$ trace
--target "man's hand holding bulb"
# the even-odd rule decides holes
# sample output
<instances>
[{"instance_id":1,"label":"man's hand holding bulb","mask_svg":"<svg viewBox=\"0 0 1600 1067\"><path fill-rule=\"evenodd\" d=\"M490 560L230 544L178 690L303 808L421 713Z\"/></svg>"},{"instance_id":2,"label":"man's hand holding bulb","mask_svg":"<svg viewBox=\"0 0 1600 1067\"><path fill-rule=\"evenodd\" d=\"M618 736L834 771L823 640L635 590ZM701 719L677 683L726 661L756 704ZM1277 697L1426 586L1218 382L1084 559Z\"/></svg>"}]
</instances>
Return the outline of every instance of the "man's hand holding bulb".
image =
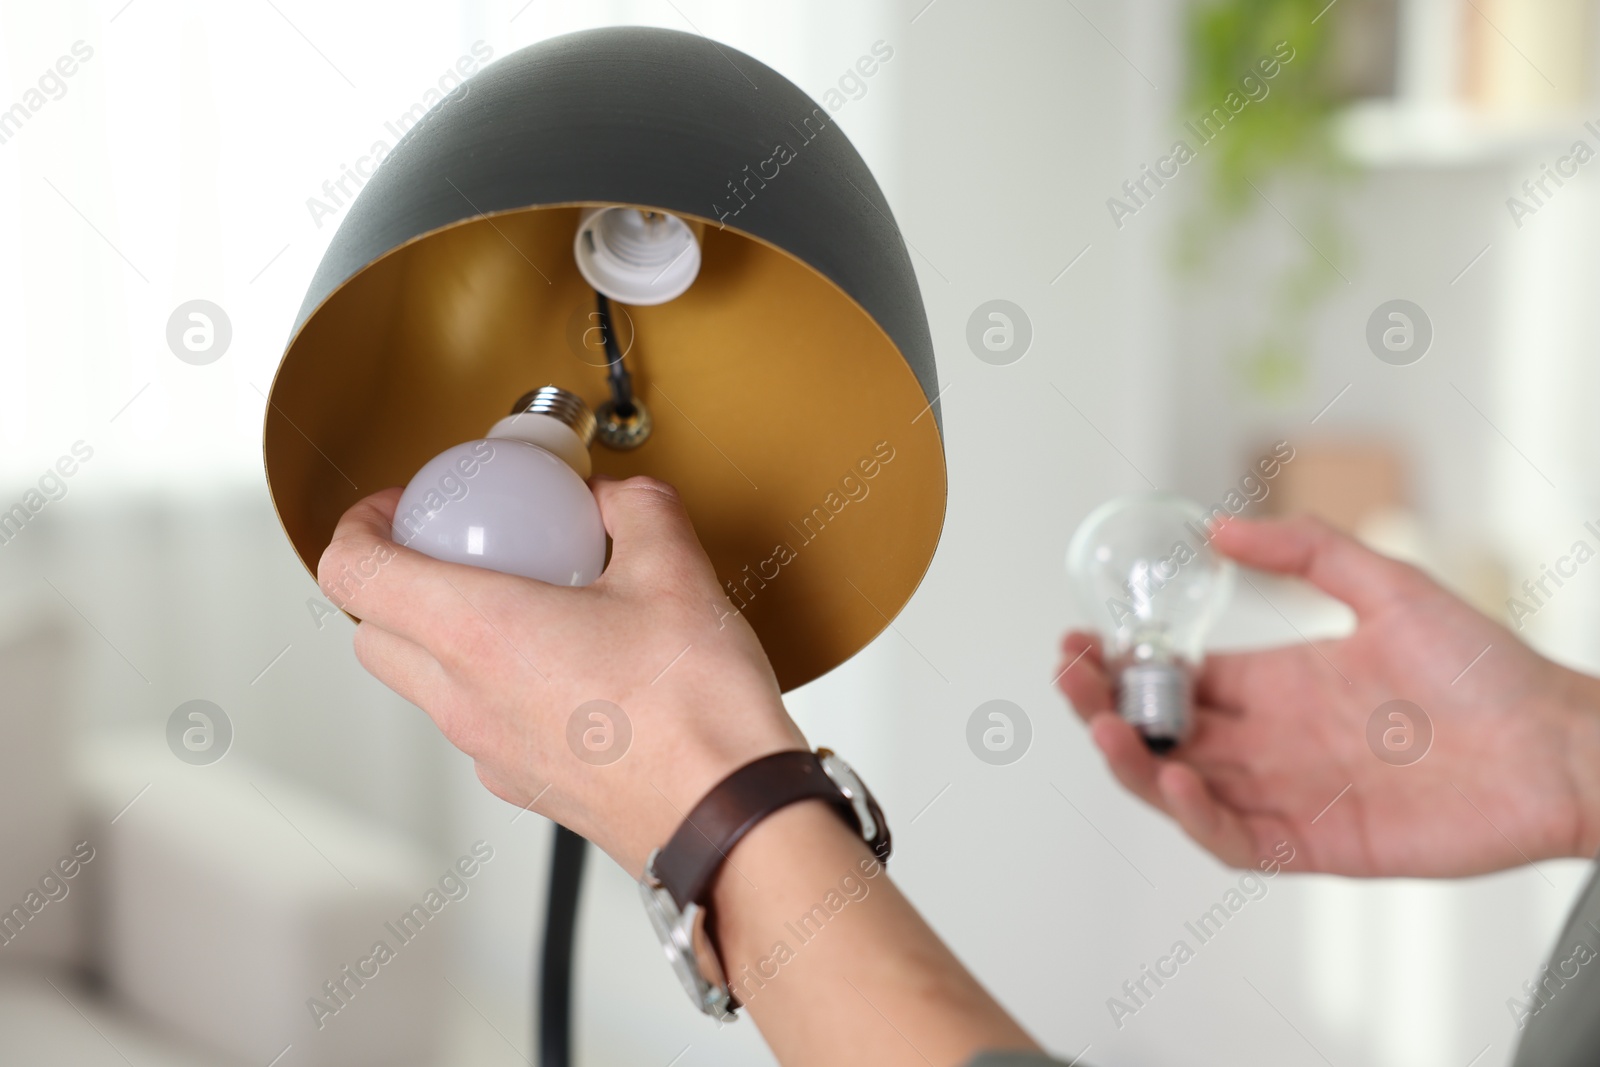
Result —
<instances>
[{"instance_id":1,"label":"man's hand holding bulb","mask_svg":"<svg viewBox=\"0 0 1600 1067\"><path fill-rule=\"evenodd\" d=\"M760 755L806 744L784 709L776 681L752 630L737 615L718 621L722 590L674 489L649 478L595 481L593 492L614 547L604 575L586 587L567 587L439 560L391 541L398 488L362 500L343 517L319 566L319 580L331 595L340 590L340 574L381 552L387 560L358 590L340 592L343 605L361 620L354 642L360 662L381 681L429 714L450 741L473 758L484 784L501 799L548 816L592 840L637 878L648 852L668 837L687 809L728 772ZM567 719L578 706L595 699L610 700L625 709L634 731L625 769L591 765L576 758L564 742Z\"/></svg>"},{"instance_id":2,"label":"man's hand holding bulb","mask_svg":"<svg viewBox=\"0 0 1600 1067\"><path fill-rule=\"evenodd\" d=\"M649 478L589 481L597 429L611 447L634 447L648 431L621 446L607 437L584 398L553 385L524 394L480 439L452 446L424 465L401 494L382 492L354 507L341 522L319 568L319 582L333 589L347 566L378 553L389 562L343 606L359 618L356 652L371 672L432 715L447 737L476 760L480 778L499 797L549 816L603 848L635 877L696 801L731 771L764 754L806 746L782 705L778 685L754 634L740 616L723 628L723 593L674 488ZM693 227L673 215L620 207L585 209L572 248L580 272L595 288L602 313L607 293L635 304L661 304L683 294L700 270L700 252ZM626 773L583 762L565 748L567 719L595 699L620 706L631 727ZM604 322L613 402L641 408Z\"/></svg>"},{"instance_id":3,"label":"man's hand holding bulb","mask_svg":"<svg viewBox=\"0 0 1600 1067\"><path fill-rule=\"evenodd\" d=\"M1358 625L1349 637L1243 653L1214 653L1197 677L1196 721L1193 736L1166 759L1155 758L1114 712L1113 689L1093 634L1070 633L1064 643L1060 684L1124 787L1175 819L1192 838L1230 865L1248 867L1280 839L1294 842L1307 870L1359 876L1459 876L1487 872L1558 856L1592 857L1600 846L1600 682L1543 658L1415 568L1379 555L1313 518L1266 521L1230 520L1213 530L1212 545L1241 564L1305 580L1354 609ZM1416 763L1396 767L1376 757L1367 743L1367 723L1375 709L1396 698L1422 707L1433 723L1432 749Z\"/></svg>"}]
</instances>

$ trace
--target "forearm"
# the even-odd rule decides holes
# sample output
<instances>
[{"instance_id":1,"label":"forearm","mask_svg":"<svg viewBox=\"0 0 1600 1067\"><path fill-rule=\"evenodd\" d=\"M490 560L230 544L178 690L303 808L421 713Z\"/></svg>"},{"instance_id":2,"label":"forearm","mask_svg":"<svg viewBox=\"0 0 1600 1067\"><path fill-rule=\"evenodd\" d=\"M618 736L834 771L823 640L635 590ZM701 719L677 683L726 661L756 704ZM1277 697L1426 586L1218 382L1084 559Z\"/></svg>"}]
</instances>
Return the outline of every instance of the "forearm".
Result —
<instances>
[{"instance_id":1,"label":"forearm","mask_svg":"<svg viewBox=\"0 0 1600 1067\"><path fill-rule=\"evenodd\" d=\"M1565 756L1577 796L1578 820L1573 855L1582 858L1594 858L1600 851L1600 679L1569 670L1568 682L1561 697L1570 724Z\"/></svg>"},{"instance_id":2,"label":"forearm","mask_svg":"<svg viewBox=\"0 0 1600 1067\"><path fill-rule=\"evenodd\" d=\"M731 852L717 882L713 901L716 927L730 984L784 1067L863 1064L958 1067L982 1049L1036 1049L1036 1045L971 976L902 895L860 840L827 807L810 801L784 809L761 823Z\"/></svg>"}]
</instances>

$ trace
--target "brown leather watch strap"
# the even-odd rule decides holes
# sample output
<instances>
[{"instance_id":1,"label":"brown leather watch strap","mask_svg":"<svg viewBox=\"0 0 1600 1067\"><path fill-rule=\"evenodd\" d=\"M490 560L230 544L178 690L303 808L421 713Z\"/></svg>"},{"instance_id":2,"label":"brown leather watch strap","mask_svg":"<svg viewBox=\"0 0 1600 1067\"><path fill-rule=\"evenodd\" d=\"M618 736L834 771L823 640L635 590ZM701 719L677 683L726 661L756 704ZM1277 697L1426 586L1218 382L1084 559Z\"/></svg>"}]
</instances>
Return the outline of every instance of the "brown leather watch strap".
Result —
<instances>
[{"instance_id":1,"label":"brown leather watch strap","mask_svg":"<svg viewBox=\"0 0 1600 1067\"><path fill-rule=\"evenodd\" d=\"M825 799L859 834L863 830L850 801L824 769L819 755L808 751L793 750L774 753L741 767L719 783L697 804L654 859L654 874L681 910L694 902L703 904L712 882L727 855L748 831L773 812L791 804L810 799ZM874 811L881 827L882 818Z\"/></svg>"}]
</instances>

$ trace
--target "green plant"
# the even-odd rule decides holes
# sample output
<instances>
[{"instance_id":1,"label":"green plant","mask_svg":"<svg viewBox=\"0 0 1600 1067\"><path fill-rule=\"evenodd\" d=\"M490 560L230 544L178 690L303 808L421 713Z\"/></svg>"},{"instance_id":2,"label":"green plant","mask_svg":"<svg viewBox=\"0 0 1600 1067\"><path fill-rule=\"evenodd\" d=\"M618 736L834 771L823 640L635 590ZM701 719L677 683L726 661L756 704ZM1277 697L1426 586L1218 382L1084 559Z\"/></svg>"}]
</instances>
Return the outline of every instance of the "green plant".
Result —
<instances>
[{"instance_id":1,"label":"green plant","mask_svg":"<svg viewBox=\"0 0 1600 1067\"><path fill-rule=\"evenodd\" d=\"M1253 72L1269 89L1202 149L1206 170L1206 194L1181 231L1179 255L1181 265L1197 272L1216 254L1224 238L1257 212L1282 213L1301 234L1298 259L1279 273L1271 298L1271 318L1263 335L1248 344L1233 362L1247 385L1259 394L1280 399L1293 393L1305 378L1306 333L1311 312L1341 276L1334 264L1345 260L1328 185L1342 170L1329 138L1330 118L1345 100L1337 86L1332 20L1339 12L1325 0L1206 0L1190 10L1187 38L1186 117L1205 115L1243 94L1242 79ZM1291 173L1299 180L1292 209L1267 198L1277 179ZM1270 80L1260 79L1259 62L1281 48L1284 41L1294 54Z\"/></svg>"}]
</instances>

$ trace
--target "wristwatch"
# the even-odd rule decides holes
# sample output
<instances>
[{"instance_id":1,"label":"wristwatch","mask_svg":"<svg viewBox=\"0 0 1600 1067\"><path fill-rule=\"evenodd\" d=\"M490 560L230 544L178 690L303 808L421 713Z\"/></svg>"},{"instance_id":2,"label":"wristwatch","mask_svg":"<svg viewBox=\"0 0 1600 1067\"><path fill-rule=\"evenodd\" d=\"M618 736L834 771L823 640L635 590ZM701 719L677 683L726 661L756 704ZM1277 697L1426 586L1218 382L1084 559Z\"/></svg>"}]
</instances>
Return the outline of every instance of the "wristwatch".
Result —
<instances>
[{"instance_id":1,"label":"wristwatch","mask_svg":"<svg viewBox=\"0 0 1600 1067\"><path fill-rule=\"evenodd\" d=\"M881 863L887 861L891 848L890 831L872 794L845 761L824 747L814 753L801 750L780 751L753 761L723 779L691 811L666 844L651 852L639 884L642 900L668 960L697 1009L721 1021L732 1021L739 1006L729 987L708 920L709 900L717 873L736 844L764 818L793 803L816 798L828 802L861 837Z\"/></svg>"}]
</instances>

